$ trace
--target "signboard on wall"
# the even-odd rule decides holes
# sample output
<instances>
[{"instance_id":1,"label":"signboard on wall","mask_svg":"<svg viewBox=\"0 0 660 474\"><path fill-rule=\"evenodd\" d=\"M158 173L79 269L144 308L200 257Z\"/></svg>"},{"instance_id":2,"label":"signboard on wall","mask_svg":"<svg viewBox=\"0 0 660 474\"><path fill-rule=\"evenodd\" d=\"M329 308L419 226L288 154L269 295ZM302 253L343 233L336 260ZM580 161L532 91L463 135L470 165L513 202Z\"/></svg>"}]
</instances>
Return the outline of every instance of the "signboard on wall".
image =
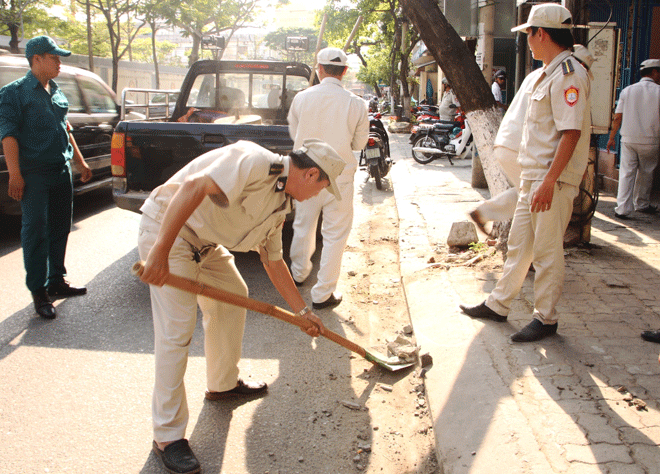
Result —
<instances>
[{"instance_id":1,"label":"signboard on wall","mask_svg":"<svg viewBox=\"0 0 660 474\"><path fill-rule=\"evenodd\" d=\"M594 78L592 82L591 91L592 133L597 134L605 134L609 132L614 105L614 100L616 73L615 64L618 44L617 37L616 25L611 23L604 29L605 23L589 22L589 39L588 48L594 58L594 62L591 68Z\"/></svg>"}]
</instances>

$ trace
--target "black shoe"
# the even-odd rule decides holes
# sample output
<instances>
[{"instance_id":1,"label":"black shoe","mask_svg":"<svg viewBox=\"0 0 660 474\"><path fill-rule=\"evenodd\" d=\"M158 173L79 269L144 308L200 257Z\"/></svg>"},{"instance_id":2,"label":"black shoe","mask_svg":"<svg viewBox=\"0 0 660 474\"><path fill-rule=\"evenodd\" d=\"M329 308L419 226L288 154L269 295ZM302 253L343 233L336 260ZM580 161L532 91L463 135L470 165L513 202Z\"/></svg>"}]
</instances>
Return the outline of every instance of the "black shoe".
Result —
<instances>
[{"instance_id":1,"label":"black shoe","mask_svg":"<svg viewBox=\"0 0 660 474\"><path fill-rule=\"evenodd\" d=\"M253 396L264 394L267 392L267 384L261 381L249 382L245 382L241 379L239 379L236 387L230 390L221 392L205 391L205 399L213 401L230 398Z\"/></svg>"},{"instance_id":2,"label":"black shoe","mask_svg":"<svg viewBox=\"0 0 660 474\"><path fill-rule=\"evenodd\" d=\"M466 314L474 318L489 319L498 322L503 322L507 321L507 316L503 316L497 313L485 305L485 301L478 305L470 307L462 305L459 305L460 309Z\"/></svg>"},{"instance_id":3,"label":"black shoe","mask_svg":"<svg viewBox=\"0 0 660 474\"><path fill-rule=\"evenodd\" d=\"M59 282L50 284L48 287L48 293L51 297L62 298L74 296L79 296L83 295L87 293L87 289L84 287L77 287L71 286L66 280L62 280Z\"/></svg>"},{"instance_id":4,"label":"black shoe","mask_svg":"<svg viewBox=\"0 0 660 474\"><path fill-rule=\"evenodd\" d=\"M511 336L511 341L516 342L531 342L543 339L544 338L556 334L558 326L558 324L545 325L540 321L535 319L519 331Z\"/></svg>"},{"instance_id":5,"label":"black shoe","mask_svg":"<svg viewBox=\"0 0 660 474\"><path fill-rule=\"evenodd\" d=\"M298 287L299 287L303 286L305 282L304 280L301 282L298 281L293 278L295 286Z\"/></svg>"},{"instance_id":6,"label":"black shoe","mask_svg":"<svg viewBox=\"0 0 660 474\"><path fill-rule=\"evenodd\" d=\"M318 310L327 308L331 308L336 306L340 304L342 300L342 295L339 293L332 293L326 301L319 303L313 302L312 305L313 309L318 309Z\"/></svg>"},{"instance_id":7,"label":"black shoe","mask_svg":"<svg viewBox=\"0 0 660 474\"><path fill-rule=\"evenodd\" d=\"M42 317L46 319L56 319L56 311L54 307L46 289L42 287L42 289L32 293L34 303L35 311Z\"/></svg>"},{"instance_id":8,"label":"black shoe","mask_svg":"<svg viewBox=\"0 0 660 474\"><path fill-rule=\"evenodd\" d=\"M659 343L660 343L660 330L656 330L654 331L645 331L641 333L641 337L645 340L650 342Z\"/></svg>"},{"instance_id":9,"label":"black shoe","mask_svg":"<svg viewBox=\"0 0 660 474\"><path fill-rule=\"evenodd\" d=\"M162 463L166 471L172 474L195 474L201 472L201 466L191 449L186 439L182 439L168 444L162 451L158 447L156 441L153 442L153 450Z\"/></svg>"},{"instance_id":10,"label":"black shoe","mask_svg":"<svg viewBox=\"0 0 660 474\"><path fill-rule=\"evenodd\" d=\"M618 219L625 220L629 220L630 218L629 216L625 215L619 214L616 212L614 212L614 217Z\"/></svg>"},{"instance_id":11,"label":"black shoe","mask_svg":"<svg viewBox=\"0 0 660 474\"><path fill-rule=\"evenodd\" d=\"M654 206L647 206L649 207L642 209L636 211L641 213L648 214L652 215L657 213L658 211L658 207Z\"/></svg>"}]
</instances>

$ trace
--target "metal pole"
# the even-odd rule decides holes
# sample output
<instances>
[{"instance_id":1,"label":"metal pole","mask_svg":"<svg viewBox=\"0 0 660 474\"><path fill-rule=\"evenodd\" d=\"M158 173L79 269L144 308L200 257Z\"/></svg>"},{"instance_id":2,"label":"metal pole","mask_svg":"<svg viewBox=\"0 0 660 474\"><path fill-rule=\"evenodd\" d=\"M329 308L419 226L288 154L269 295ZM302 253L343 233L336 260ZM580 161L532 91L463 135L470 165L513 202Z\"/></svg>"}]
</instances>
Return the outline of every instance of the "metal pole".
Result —
<instances>
[{"instance_id":1,"label":"metal pole","mask_svg":"<svg viewBox=\"0 0 660 474\"><path fill-rule=\"evenodd\" d=\"M314 56L314 62L312 70L310 75L309 84L310 88L312 86L314 81L316 68L318 59L317 58L318 53L321 48L322 40L324 33L325 26L327 21L327 13L324 13L321 26L320 25L319 35L317 39L317 43Z\"/></svg>"}]
</instances>

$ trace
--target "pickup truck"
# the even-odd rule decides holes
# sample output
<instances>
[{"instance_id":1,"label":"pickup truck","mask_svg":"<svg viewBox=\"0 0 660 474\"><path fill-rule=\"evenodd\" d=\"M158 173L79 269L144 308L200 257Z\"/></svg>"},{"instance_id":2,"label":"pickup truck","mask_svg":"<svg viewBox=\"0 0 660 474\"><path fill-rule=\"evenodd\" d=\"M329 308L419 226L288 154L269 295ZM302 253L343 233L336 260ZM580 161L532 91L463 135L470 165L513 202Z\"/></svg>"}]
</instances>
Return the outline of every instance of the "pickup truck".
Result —
<instances>
[{"instance_id":1,"label":"pickup truck","mask_svg":"<svg viewBox=\"0 0 660 474\"><path fill-rule=\"evenodd\" d=\"M117 124L112 138L111 157L113 180L113 196L118 207L137 212L152 190L163 183L189 162L207 151L243 140L251 140L276 153L285 154L291 151L293 144L288 132L287 114L295 94L308 87L311 69L302 63L273 61L229 61L203 60L192 64L178 94L171 117L159 120L122 121Z\"/></svg>"}]
</instances>

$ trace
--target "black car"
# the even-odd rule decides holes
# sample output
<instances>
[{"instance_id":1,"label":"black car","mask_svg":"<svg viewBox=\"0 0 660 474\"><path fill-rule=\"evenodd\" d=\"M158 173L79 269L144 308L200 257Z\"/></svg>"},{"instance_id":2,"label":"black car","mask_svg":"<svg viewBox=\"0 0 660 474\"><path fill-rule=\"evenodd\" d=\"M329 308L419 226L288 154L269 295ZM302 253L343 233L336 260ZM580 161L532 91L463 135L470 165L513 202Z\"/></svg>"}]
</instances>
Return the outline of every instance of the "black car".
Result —
<instances>
[{"instance_id":1,"label":"black car","mask_svg":"<svg viewBox=\"0 0 660 474\"><path fill-rule=\"evenodd\" d=\"M73 135L87 163L92 170L92 180L83 184L75 166L72 167L74 174L74 194L80 194L100 187L111 186L110 144L113 131L119 119L119 110L115 93L100 77L90 71L62 64L59 75L55 80L69 101L68 119L73 129ZM0 87L24 76L29 69L28 61L22 56L5 55L0 57ZM0 154L0 213L17 215L21 213L20 203L8 197L8 174L4 154Z\"/></svg>"}]
</instances>

